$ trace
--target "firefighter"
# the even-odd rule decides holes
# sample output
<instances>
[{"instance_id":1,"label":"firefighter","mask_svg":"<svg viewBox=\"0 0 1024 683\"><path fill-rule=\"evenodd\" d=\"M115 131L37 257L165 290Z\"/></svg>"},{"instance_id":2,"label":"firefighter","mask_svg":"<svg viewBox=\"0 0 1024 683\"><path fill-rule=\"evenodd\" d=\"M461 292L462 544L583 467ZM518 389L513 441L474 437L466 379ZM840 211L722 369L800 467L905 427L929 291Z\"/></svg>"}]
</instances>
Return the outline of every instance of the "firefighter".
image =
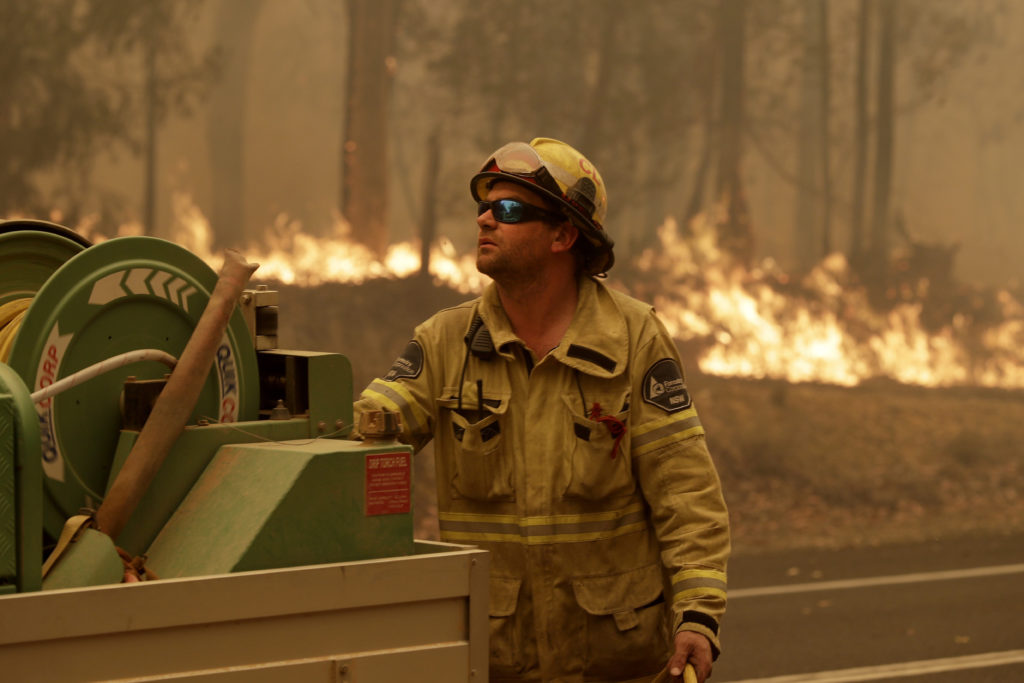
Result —
<instances>
[{"instance_id":1,"label":"firefighter","mask_svg":"<svg viewBox=\"0 0 1024 683\"><path fill-rule=\"evenodd\" d=\"M494 280L478 299L439 312L415 329L414 337L384 377L374 380L362 394L355 411L385 408L402 414L403 439L418 449L434 439L441 540L480 546L490 551L490 681L624 681L681 680L684 664L689 663L703 682L719 652L719 625L726 606L726 563L729 552L728 516L700 420L687 389L676 346L651 307L606 286L601 278L614 263L613 244L603 227L608 198L600 173L581 153L562 141L542 138L501 146L472 179L470 189L478 211L477 269Z\"/></svg>"}]
</instances>

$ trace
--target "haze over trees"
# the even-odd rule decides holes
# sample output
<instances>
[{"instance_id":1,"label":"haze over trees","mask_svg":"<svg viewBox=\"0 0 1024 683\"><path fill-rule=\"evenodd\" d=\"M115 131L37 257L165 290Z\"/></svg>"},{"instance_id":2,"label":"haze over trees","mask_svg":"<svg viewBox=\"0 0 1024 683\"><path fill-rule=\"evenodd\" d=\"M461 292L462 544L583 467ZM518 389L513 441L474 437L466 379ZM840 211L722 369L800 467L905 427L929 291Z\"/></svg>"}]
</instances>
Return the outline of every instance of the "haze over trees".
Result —
<instances>
[{"instance_id":1,"label":"haze over trees","mask_svg":"<svg viewBox=\"0 0 1024 683\"><path fill-rule=\"evenodd\" d=\"M23 213L46 218L55 208L72 221L100 207L113 221L132 216L153 226L158 127L170 116L185 114L202 99L218 73L215 49L199 50L190 45L189 32L203 6L201 0L125 2L62 0L10 0L0 5L0 215ZM142 201L130 209L125 208L125 197L100 188L92 179L93 164L100 156L130 154L145 160L145 182L140 186Z\"/></svg>"},{"instance_id":2,"label":"haze over trees","mask_svg":"<svg viewBox=\"0 0 1024 683\"><path fill-rule=\"evenodd\" d=\"M170 191L190 190L224 245L256 240L278 212L290 213L311 233L329 234L332 209L350 222L353 237L381 255L392 241L461 230L471 218L465 180L486 154L505 141L543 135L565 139L586 152L602 170L611 193L609 227L623 257L655 244L656 228L670 215L684 226L698 213L721 207L720 238L742 263L770 255L797 273L808 270L830 251L844 251L867 278L885 285L893 248L922 249L929 227L907 209L909 195L926 191L900 169L908 148L900 126L919 113L953 105L950 87L961 72L986 73L986 63L1021 42L1007 27L1020 12L1002 0L963 3L956 0L644 0L632 4L611 0L526 0L501 6L457 0L352 0L343 4L322 0L282 5L256 0L132 2L128 0L8 0L0 5L0 214L45 216L57 208L69 223L89 213L110 226L134 219L158 234L167 229ZM1024 98L1007 87L976 92L979 103L993 97L986 133L991 145L1015 134L1024 116ZM951 262L956 249L946 233L926 245ZM133 166L141 170L113 186L105 179ZM286 164L260 163L275 145Z\"/></svg>"}]
</instances>

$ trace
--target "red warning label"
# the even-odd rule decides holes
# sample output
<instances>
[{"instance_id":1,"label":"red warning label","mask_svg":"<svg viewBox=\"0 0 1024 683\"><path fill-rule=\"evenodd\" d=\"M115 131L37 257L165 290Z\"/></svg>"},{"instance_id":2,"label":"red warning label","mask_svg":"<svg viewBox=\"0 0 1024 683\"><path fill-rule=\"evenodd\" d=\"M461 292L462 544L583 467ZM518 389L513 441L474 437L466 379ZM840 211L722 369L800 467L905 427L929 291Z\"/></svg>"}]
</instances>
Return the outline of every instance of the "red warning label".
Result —
<instances>
[{"instance_id":1,"label":"red warning label","mask_svg":"<svg viewBox=\"0 0 1024 683\"><path fill-rule=\"evenodd\" d=\"M367 516L390 514L408 513L411 508L411 454L406 453L367 454L365 462L365 489L366 512Z\"/></svg>"}]
</instances>

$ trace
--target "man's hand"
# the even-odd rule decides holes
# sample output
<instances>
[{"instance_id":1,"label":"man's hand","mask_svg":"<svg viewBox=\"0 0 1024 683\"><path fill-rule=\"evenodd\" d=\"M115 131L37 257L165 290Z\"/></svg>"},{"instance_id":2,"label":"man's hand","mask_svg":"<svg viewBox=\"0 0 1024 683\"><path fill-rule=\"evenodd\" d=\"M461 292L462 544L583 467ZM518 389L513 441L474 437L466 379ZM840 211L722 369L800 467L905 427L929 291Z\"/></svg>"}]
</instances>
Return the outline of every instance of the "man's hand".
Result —
<instances>
[{"instance_id":1,"label":"man's hand","mask_svg":"<svg viewBox=\"0 0 1024 683\"><path fill-rule=\"evenodd\" d=\"M712 664L712 653L710 644L706 637L697 632L689 631L681 631L676 633L674 641L675 651L668 664L668 669L673 681L683 681L684 666L688 663L692 665L697 676L698 683L702 683L711 676Z\"/></svg>"}]
</instances>

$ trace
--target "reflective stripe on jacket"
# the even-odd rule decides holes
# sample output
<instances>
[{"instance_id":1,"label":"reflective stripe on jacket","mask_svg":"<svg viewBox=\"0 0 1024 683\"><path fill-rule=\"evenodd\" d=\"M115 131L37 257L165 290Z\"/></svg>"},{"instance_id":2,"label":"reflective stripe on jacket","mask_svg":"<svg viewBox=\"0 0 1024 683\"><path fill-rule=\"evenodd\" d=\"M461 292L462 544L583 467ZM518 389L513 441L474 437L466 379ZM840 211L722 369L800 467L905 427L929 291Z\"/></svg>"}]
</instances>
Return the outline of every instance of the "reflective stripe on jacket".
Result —
<instances>
[{"instance_id":1,"label":"reflective stripe on jacket","mask_svg":"<svg viewBox=\"0 0 1024 683\"><path fill-rule=\"evenodd\" d=\"M384 379L373 380L356 405L357 412L381 406L401 413L404 438L418 449L434 438L441 540L477 545L491 551L491 680L612 681L657 673L671 654L671 633L683 628L705 634L718 652L718 625L726 605L726 562L729 551L728 518L716 472L705 444L704 432L685 385L675 345L650 307L588 278L581 281L576 315L562 342L536 363L512 330L492 284L479 299L439 312L416 329L414 339Z\"/></svg>"}]
</instances>

